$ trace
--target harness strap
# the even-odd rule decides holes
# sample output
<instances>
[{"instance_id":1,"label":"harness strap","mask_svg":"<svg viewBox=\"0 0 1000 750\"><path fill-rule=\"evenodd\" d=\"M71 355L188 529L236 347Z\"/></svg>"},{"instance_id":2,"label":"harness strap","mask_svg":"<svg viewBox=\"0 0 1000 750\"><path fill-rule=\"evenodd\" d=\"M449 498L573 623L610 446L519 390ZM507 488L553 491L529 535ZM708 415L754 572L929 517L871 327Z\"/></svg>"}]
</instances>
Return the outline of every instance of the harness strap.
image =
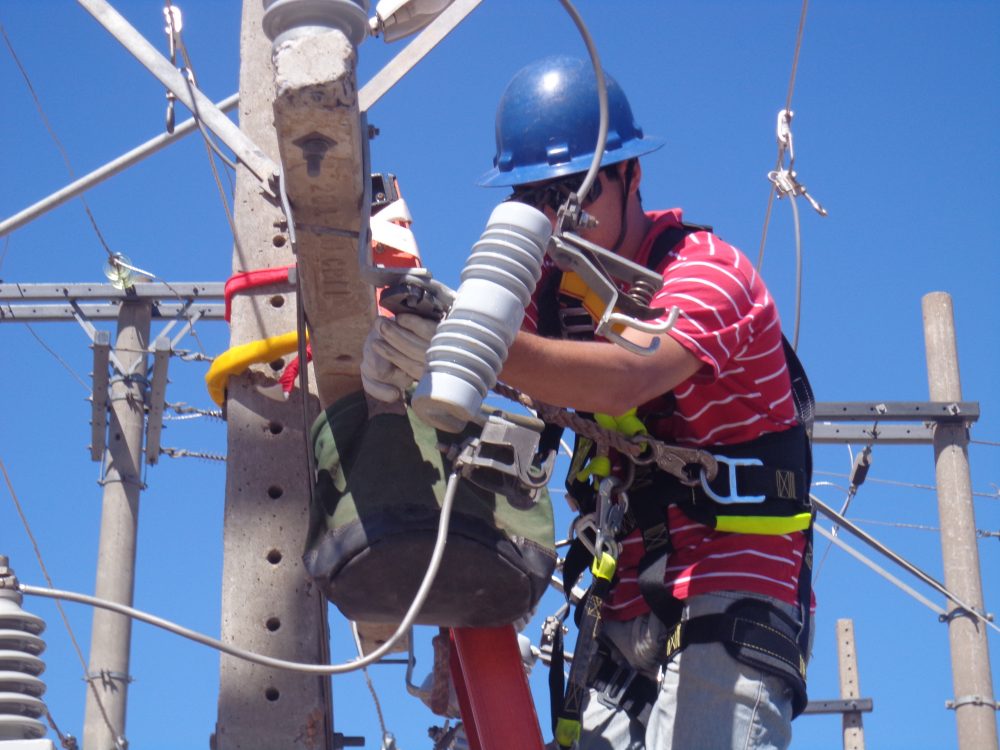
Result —
<instances>
[{"instance_id":1,"label":"harness strap","mask_svg":"<svg viewBox=\"0 0 1000 750\"><path fill-rule=\"evenodd\" d=\"M678 622L668 639L665 654L667 661L691 644L721 643L736 660L785 679L793 689L793 719L803 711L808 700L806 693L806 658L798 643L800 625L779 609L763 601L748 598L737 600L723 613L704 615Z\"/></svg>"}]
</instances>

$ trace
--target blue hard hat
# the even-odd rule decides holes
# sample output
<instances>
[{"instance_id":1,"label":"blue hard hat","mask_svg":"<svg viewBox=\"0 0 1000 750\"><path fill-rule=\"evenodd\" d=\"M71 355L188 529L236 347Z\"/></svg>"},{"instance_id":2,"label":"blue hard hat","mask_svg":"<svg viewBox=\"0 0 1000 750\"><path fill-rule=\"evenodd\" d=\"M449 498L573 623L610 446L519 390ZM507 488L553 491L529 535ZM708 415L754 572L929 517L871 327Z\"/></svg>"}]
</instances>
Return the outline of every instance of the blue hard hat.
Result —
<instances>
[{"instance_id":1,"label":"blue hard hat","mask_svg":"<svg viewBox=\"0 0 1000 750\"><path fill-rule=\"evenodd\" d=\"M488 187L526 184L586 171L592 162L599 129L599 103L596 78L590 61L564 56L552 56L533 63L520 70L509 83L499 102L496 118L496 152L493 168L481 177L477 184ZM651 152L664 145L661 139L646 136L635 121L626 96L615 80L605 72L609 112L609 129L601 165L606 166Z\"/></svg>"}]
</instances>

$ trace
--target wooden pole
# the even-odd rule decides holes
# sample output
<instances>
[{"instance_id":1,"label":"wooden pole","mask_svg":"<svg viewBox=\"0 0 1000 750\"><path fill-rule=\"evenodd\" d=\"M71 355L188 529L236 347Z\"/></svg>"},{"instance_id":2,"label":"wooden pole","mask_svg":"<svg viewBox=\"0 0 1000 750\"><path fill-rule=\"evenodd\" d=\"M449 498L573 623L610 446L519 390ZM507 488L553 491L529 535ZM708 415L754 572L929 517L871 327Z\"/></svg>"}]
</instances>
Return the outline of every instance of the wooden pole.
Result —
<instances>
[{"instance_id":1,"label":"wooden pole","mask_svg":"<svg viewBox=\"0 0 1000 750\"><path fill-rule=\"evenodd\" d=\"M147 301L123 301L119 312L115 356L125 371L116 373L110 384L110 419L108 437L108 463L105 471L95 593L97 597L131 606L133 599L139 498L142 487L142 459L144 424L144 391L152 305ZM102 609L94 609L83 739L84 750L110 750L124 746L130 653L131 618Z\"/></svg>"},{"instance_id":2,"label":"wooden pole","mask_svg":"<svg viewBox=\"0 0 1000 750\"><path fill-rule=\"evenodd\" d=\"M934 438L936 476L945 584L957 597L982 614L984 609L970 473L967 450L969 439L967 426L960 423L936 423ZM974 617L948 602L948 628L951 650L954 698L949 704L956 712L959 746L963 750L998 750L996 707L992 686L989 652L985 626ZM932 401L960 402L962 398L951 295L936 291L923 297L922 306L930 397Z\"/></svg>"},{"instance_id":3,"label":"wooden pole","mask_svg":"<svg viewBox=\"0 0 1000 750\"><path fill-rule=\"evenodd\" d=\"M227 391L228 453L224 531L222 639L252 650L285 659L313 663L329 661L325 600L305 576L301 560L308 523L311 471L307 465L301 395L297 389L286 401L276 380L284 361L251 367L245 374L230 378ZM262 750L298 746L329 750L333 745L332 704L329 679L254 665L226 656L221 656L219 706L214 747L218 750ZM263 197L263 185L242 165L238 171L234 212L237 236L233 259L234 272L289 265L294 262L283 212ZM270 43L262 31L263 4L258 0L245 0L241 36L240 127L267 154L277 161L278 150L271 111L274 95ZM263 287L233 298L231 322L231 345L235 346L296 329L295 296ZM315 399L309 396L309 422L319 410Z\"/></svg>"}]
</instances>

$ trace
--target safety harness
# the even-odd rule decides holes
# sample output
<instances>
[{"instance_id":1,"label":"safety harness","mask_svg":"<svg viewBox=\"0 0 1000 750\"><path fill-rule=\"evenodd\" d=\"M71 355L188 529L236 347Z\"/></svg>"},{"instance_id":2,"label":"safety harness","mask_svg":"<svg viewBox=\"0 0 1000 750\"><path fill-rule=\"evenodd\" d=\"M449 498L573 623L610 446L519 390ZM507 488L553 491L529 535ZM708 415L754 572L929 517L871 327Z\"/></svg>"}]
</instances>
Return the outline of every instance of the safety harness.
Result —
<instances>
[{"instance_id":1,"label":"safety harness","mask_svg":"<svg viewBox=\"0 0 1000 750\"><path fill-rule=\"evenodd\" d=\"M638 528L645 550L639 565L638 587L651 610L670 630L662 660L664 664L690 644L720 642L736 660L786 679L793 691L793 718L803 711L808 700L805 683L811 600L812 540L812 510L808 495L811 482L811 449L807 429L813 418L815 401L805 371L786 338L782 338L799 425L778 433L769 433L745 443L705 448L717 458L720 470L710 481L700 467L692 466L689 482L637 460L627 490L617 485L616 540ZM766 602L752 598L738 599L723 613L682 620L683 602L673 596L664 582L667 559L672 548L666 511L674 503L689 517L719 531L771 535L801 531L806 539L797 592L799 623ZM578 737L581 703L587 686L597 691L600 700L645 724L658 691L656 682L612 658L607 647L599 641L600 608L613 583L597 571L608 572L607 557L619 549L602 538L593 541L583 532L571 545L562 569L567 599L586 567L593 562L594 584L576 611L580 634L565 694L563 690L562 625L548 627L552 642L551 678L553 730L560 745L569 748ZM539 334L579 339L592 337L593 327L586 292L571 275L555 272L539 299ZM595 443L578 435L566 485L583 517L596 512L597 535L608 534L604 504L612 497L605 480L594 482L592 474L608 474L608 457L595 456ZM711 230L709 226L679 224L664 228L654 241L646 267L656 270L690 233ZM654 400L655 406L641 415L649 425L673 412L674 398L671 392ZM605 459L595 473L595 458Z\"/></svg>"}]
</instances>

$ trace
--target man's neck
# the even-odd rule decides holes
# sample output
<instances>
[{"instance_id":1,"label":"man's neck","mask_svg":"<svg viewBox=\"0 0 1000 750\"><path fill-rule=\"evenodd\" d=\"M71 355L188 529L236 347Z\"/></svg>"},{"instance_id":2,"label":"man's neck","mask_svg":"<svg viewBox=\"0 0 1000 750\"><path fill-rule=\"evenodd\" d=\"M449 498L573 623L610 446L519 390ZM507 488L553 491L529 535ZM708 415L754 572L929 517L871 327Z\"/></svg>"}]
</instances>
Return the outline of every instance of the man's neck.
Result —
<instances>
[{"instance_id":1,"label":"man's neck","mask_svg":"<svg viewBox=\"0 0 1000 750\"><path fill-rule=\"evenodd\" d=\"M619 250L619 255L629 260L634 261L640 250L643 242L651 227L653 222L643 210L641 205L637 199L632 199L629 204L628 217L628 225L625 237Z\"/></svg>"}]
</instances>

